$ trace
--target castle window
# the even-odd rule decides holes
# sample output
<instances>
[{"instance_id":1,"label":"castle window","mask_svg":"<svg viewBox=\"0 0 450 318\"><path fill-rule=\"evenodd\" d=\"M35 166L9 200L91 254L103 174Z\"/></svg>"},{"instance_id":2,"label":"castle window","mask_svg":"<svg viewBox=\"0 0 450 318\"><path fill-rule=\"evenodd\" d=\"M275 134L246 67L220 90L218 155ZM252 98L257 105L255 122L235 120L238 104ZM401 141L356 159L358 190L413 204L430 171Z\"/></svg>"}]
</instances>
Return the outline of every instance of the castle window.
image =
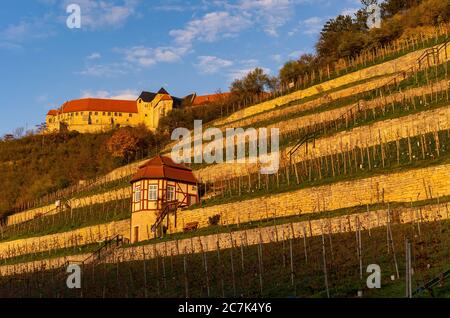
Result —
<instances>
[{"instance_id":1,"label":"castle window","mask_svg":"<svg viewBox=\"0 0 450 318\"><path fill-rule=\"evenodd\" d=\"M77 116L80 114L77 112L76 115Z\"/></svg>"},{"instance_id":2,"label":"castle window","mask_svg":"<svg viewBox=\"0 0 450 318\"><path fill-rule=\"evenodd\" d=\"M96 117L98 114L98 112L95 112Z\"/></svg>"},{"instance_id":3,"label":"castle window","mask_svg":"<svg viewBox=\"0 0 450 318\"><path fill-rule=\"evenodd\" d=\"M117 117L118 116L117 113L114 113L114 116Z\"/></svg>"},{"instance_id":4,"label":"castle window","mask_svg":"<svg viewBox=\"0 0 450 318\"><path fill-rule=\"evenodd\" d=\"M111 116L111 112L108 112L108 116Z\"/></svg>"},{"instance_id":5,"label":"castle window","mask_svg":"<svg viewBox=\"0 0 450 318\"><path fill-rule=\"evenodd\" d=\"M168 186L167 189L167 201L174 201L175 199L175 187L171 186Z\"/></svg>"},{"instance_id":6,"label":"castle window","mask_svg":"<svg viewBox=\"0 0 450 318\"><path fill-rule=\"evenodd\" d=\"M130 119L132 116L132 114L129 114Z\"/></svg>"},{"instance_id":7,"label":"castle window","mask_svg":"<svg viewBox=\"0 0 450 318\"><path fill-rule=\"evenodd\" d=\"M89 112L90 117L92 114L92 112Z\"/></svg>"},{"instance_id":8,"label":"castle window","mask_svg":"<svg viewBox=\"0 0 450 318\"><path fill-rule=\"evenodd\" d=\"M103 116L107 115L106 114L106 112L103 112Z\"/></svg>"},{"instance_id":9,"label":"castle window","mask_svg":"<svg viewBox=\"0 0 450 318\"><path fill-rule=\"evenodd\" d=\"M119 117L122 117L122 113L119 113Z\"/></svg>"},{"instance_id":10,"label":"castle window","mask_svg":"<svg viewBox=\"0 0 450 318\"><path fill-rule=\"evenodd\" d=\"M141 201L141 190L140 186L136 186L134 190L134 202L136 203Z\"/></svg>"},{"instance_id":11,"label":"castle window","mask_svg":"<svg viewBox=\"0 0 450 318\"><path fill-rule=\"evenodd\" d=\"M158 185L149 185L148 199L151 201L156 201L158 198Z\"/></svg>"}]
</instances>

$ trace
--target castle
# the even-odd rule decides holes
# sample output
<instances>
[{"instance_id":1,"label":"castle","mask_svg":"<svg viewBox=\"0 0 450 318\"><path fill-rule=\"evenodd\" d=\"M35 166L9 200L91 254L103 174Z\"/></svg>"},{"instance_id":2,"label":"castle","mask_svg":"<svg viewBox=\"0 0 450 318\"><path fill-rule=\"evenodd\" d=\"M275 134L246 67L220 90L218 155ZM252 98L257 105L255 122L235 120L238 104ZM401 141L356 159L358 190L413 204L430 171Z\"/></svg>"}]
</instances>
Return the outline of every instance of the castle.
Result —
<instances>
[{"instance_id":1,"label":"castle","mask_svg":"<svg viewBox=\"0 0 450 318\"><path fill-rule=\"evenodd\" d=\"M199 96L195 93L182 98L171 96L163 87L156 93L143 91L136 100L119 100L90 98L74 100L66 102L57 110L51 110L47 113L46 120L46 132L57 132L62 130L77 131L81 133L94 133L106 131L120 127L134 127L143 124L149 129L153 131L157 129L160 119L174 109L197 106L210 103L226 97L228 93Z\"/></svg>"}]
</instances>

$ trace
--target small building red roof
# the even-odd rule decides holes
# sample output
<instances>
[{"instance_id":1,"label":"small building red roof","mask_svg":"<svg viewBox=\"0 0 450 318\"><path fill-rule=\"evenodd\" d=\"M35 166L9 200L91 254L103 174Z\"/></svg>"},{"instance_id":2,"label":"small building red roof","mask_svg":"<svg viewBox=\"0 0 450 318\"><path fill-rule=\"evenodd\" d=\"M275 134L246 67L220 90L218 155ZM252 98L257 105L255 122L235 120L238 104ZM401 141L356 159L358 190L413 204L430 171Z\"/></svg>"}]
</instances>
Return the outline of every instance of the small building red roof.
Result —
<instances>
[{"instance_id":1,"label":"small building red roof","mask_svg":"<svg viewBox=\"0 0 450 318\"><path fill-rule=\"evenodd\" d=\"M58 115L59 111L58 113L58 110L51 110L46 114L49 116L54 116Z\"/></svg>"},{"instance_id":2,"label":"small building red roof","mask_svg":"<svg viewBox=\"0 0 450 318\"><path fill-rule=\"evenodd\" d=\"M97 99L95 98L87 98L85 99L81 99L69 101L62 105L61 110L62 113L66 113L86 111L94 111L117 112L134 113L138 113L137 105L136 101L126 100Z\"/></svg>"},{"instance_id":3,"label":"small building red roof","mask_svg":"<svg viewBox=\"0 0 450 318\"><path fill-rule=\"evenodd\" d=\"M193 98L192 106L196 106L205 104L217 101L223 99L225 99L229 97L231 93L217 93L219 94L214 94L199 96L195 96L194 100Z\"/></svg>"},{"instance_id":4,"label":"small building red roof","mask_svg":"<svg viewBox=\"0 0 450 318\"><path fill-rule=\"evenodd\" d=\"M179 181L191 184L196 184L197 180L193 174L191 169L181 164L175 163L171 158L162 156L156 156L140 167L136 174L132 177L131 182L132 183L145 179L167 179L175 181Z\"/></svg>"}]
</instances>

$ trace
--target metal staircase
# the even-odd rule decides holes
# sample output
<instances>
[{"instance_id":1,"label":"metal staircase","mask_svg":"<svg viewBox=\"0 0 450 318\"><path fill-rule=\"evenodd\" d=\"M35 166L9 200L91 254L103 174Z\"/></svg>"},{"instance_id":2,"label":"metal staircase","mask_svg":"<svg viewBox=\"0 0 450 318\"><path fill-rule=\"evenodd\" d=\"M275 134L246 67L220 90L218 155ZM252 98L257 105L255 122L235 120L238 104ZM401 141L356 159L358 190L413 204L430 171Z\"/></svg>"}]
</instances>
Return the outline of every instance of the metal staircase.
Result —
<instances>
[{"instance_id":1,"label":"metal staircase","mask_svg":"<svg viewBox=\"0 0 450 318\"><path fill-rule=\"evenodd\" d=\"M439 275L439 276L434 278L417 289L413 292L413 295L417 295L422 293L425 291L429 291L433 298L433 292L432 288L437 285L441 283L450 276L450 270L447 270Z\"/></svg>"},{"instance_id":2,"label":"metal staircase","mask_svg":"<svg viewBox=\"0 0 450 318\"><path fill-rule=\"evenodd\" d=\"M155 223L152 225L151 230L152 232L156 232L157 227L161 224L165 217L171 212L173 212L177 210L179 206L179 203L176 199L175 201L166 202L164 207L160 214L158 216Z\"/></svg>"},{"instance_id":3,"label":"metal staircase","mask_svg":"<svg viewBox=\"0 0 450 318\"><path fill-rule=\"evenodd\" d=\"M82 261L75 261L67 260L65 268L66 267L71 264L91 265L95 265L103 261L110 255L118 248L124 244L128 243L128 239L124 238L124 235L119 234L106 239L100 247L90 254L87 258Z\"/></svg>"},{"instance_id":4,"label":"metal staircase","mask_svg":"<svg viewBox=\"0 0 450 318\"><path fill-rule=\"evenodd\" d=\"M433 64L436 65L440 63L440 59L442 51L444 51L446 62L448 59L448 54L447 49L450 45L450 38L443 43L437 47L433 47L426 50L424 52L418 59L417 61L419 66L419 70L423 68L422 67L425 58L427 63L427 67L431 67L430 59L430 55L433 59Z\"/></svg>"}]
</instances>

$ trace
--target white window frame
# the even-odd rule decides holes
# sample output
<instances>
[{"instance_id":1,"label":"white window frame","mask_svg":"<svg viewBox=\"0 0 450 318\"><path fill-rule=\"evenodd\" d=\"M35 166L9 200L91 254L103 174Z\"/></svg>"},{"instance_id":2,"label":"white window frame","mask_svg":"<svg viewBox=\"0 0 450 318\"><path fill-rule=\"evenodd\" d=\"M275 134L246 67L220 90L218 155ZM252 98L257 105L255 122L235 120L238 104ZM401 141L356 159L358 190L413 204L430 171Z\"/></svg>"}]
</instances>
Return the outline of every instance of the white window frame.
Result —
<instances>
[{"instance_id":1,"label":"white window frame","mask_svg":"<svg viewBox=\"0 0 450 318\"><path fill-rule=\"evenodd\" d=\"M167 191L166 198L168 202L174 201L176 198L176 190L175 186L169 186L171 185L167 186ZM172 194L172 198L171 199L170 194Z\"/></svg>"},{"instance_id":2,"label":"white window frame","mask_svg":"<svg viewBox=\"0 0 450 318\"><path fill-rule=\"evenodd\" d=\"M137 203L141 201L141 186L136 186L134 189L134 202Z\"/></svg>"},{"instance_id":3,"label":"white window frame","mask_svg":"<svg viewBox=\"0 0 450 318\"><path fill-rule=\"evenodd\" d=\"M151 201L157 201L158 199L158 185L156 184L151 184L149 185L148 194L148 200Z\"/></svg>"}]
</instances>

